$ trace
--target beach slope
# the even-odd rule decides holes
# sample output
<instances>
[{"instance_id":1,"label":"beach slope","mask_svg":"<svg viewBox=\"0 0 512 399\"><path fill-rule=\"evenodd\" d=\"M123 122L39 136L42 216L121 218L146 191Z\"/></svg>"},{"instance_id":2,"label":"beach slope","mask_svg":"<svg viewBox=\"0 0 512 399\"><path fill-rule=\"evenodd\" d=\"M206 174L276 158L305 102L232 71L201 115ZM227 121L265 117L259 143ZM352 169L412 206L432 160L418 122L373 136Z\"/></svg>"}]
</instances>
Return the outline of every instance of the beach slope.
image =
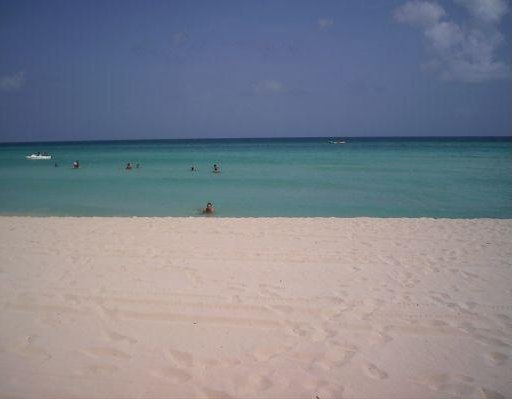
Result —
<instances>
[{"instance_id":1,"label":"beach slope","mask_svg":"<svg viewBox=\"0 0 512 399\"><path fill-rule=\"evenodd\" d=\"M64 218L0 217L0 397L26 398L181 398L264 398L507 398L512 390L512 220L496 220L284 218L230 219L200 218Z\"/></svg>"}]
</instances>

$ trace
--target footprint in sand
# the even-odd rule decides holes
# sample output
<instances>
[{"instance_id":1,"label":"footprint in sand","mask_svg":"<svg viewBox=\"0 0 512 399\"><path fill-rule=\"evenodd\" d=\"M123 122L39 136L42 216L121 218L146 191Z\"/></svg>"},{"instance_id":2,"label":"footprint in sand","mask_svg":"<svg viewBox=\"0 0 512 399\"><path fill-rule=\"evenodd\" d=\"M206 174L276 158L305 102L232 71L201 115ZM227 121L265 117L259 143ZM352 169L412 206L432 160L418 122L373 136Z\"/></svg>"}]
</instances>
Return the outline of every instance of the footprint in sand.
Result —
<instances>
[{"instance_id":1,"label":"footprint in sand","mask_svg":"<svg viewBox=\"0 0 512 399\"><path fill-rule=\"evenodd\" d=\"M331 383L325 382L320 381L317 388L311 390L315 392L314 399L338 398L343 398L344 386L338 385L340 386L335 386Z\"/></svg>"},{"instance_id":2,"label":"footprint in sand","mask_svg":"<svg viewBox=\"0 0 512 399\"><path fill-rule=\"evenodd\" d=\"M137 343L137 340L126 335L110 330L104 329L104 331L108 338L115 341L126 341L131 344L133 344Z\"/></svg>"},{"instance_id":3,"label":"footprint in sand","mask_svg":"<svg viewBox=\"0 0 512 399\"><path fill-rule=\"evenodd\" d=\"M432 319L434 320L429 320L428 323L433 327L444 327L448 326L448 323L442 320Z\"/></svg>"},{"instance_id":4,"label":"footprint in sand","mask_svg":"<svg viewBox=\"0 0 512 399\"><path fill-rule=\"evenodd\" d=\"M242 288L236 285L229 285L228 288L228 290L236 293L241 293L246 291L246 289L244 288Z\"/></svg>"},{"instance_id":5,"label":"footprint in sand","mask_svg":"<svg viewBox=\"0 0 512 399\"><path fill-rule=\"evenodd\" d=\"M505 322L512 322L512 318L504 314L496 314L496 317L502 321Z\"/></svg>"},{"instance_id":6,"label":"footprint in sand","mask_svg":"<svg viewBox=\"0 0 512 399\"><path fill-rule=\"evenodd\" d=\"M371 363L369 363L365 365L364 364L363 369L367 375L371 378L380 380L388 378L388 373L383 370L379 368L375 365Z\"/></svg>"},{"instance_id":7,"label":"footprint in sand","mask_svg":"<svg viewBox=\"0 0 512 399\"><path fill-rule=\"evenodd\" d=\"M201 388L200 390L202 394L206 396L206 398L211 399L232 399L233 397L229 395L225 392L224 391L216 390L208 388Z\"/></svg>"},{"instance_id":8,"label":"footprint in sand","mask_svg":"<svg viewBox=\"0 0 512 399\"><path fill-rule=\"evenodd\" d=\"M93 347L85 350L85 353L94 357L104 358L105 357L113 359L122 360L128 360L132 357L130 355L120 350L114 348L108 347Z\"/></svg>"},{"instance_id":9,"label":"footprint in sand","mask_svg":"<svg viewBox=\"0 0 512 399\"><path fill-rule=\"evenodd\" d=\"M481 395L482 399L505 399L505 396L494 390L486 388L482 388L481 391Z\"/></svg>"},{"instance_id":10,"label":"footprint in sand","mask_svg":"<svg viewBox=\"0 0 512 399\"><path fill-rule=\"evenodd\" d=\"M258 362L262 362L267 361L278 355L291 349L291 346L281 345L269 345L265 346L259 346L253 350L251 356L255 358Z\"/></svg>"},{"instance_id":11,"label":"footprint in sand","mask_svg":"<svg viewBox=\"0 0 512 399\"><path fill-rule=\"evenodd\" d=\"M64 295L63 296L64 300L72 305L77 305L81 303L80 297L78 295L70 294L66 294Z\"/></svg>"},{"instance_id":12,"label":"footprint in sand","mask_svg":"<svg viewBox=\"0 0 512 399\"><path fill-rule=\"evenodd\" d=\"M474 388L471 383L475 380L471 377L460 374L438 373L433 373L435 374L424 375L417 381L425 385L430 389L436 391L444 392L457 395L463 397L470 395L474 392Z\"/></svg>"},{"instance_id":13,"label":"footprint in sand","mask_svg":"<svg viewBox=\"0 0 512 399\"><path fill-rule=\"evenodd\" d=\"M273 298L276 297L280 297L280 293L279 291L283 289L280 287L269 285L263 284L259 284L260 292L263 294Z\"/></svg>"},{"instance_id":14,"label":"footprint in sand","mask_svg":"<svg viewBox=\"0 0 512 399\"><path fill-rule=\"evenodd\" d=\"M508 360L508 356L502 353L498 352L490 352L486 355L486 359L491 365L500 366L498 365L503 365Z\"/></svg>"},{"instance_id":15,"label":"footprint in sand","mask_svg":"<svg viewBox=\"0 0 512 399\"><path fill-rule=\"evenodd\" d=\"M83 374L92 375L109 375L115 373L118 369L116 366L108 364L100 364L98 365L92 365L88 366L83 369Z\"/></svg>"},{"instance_id":16,"label":"footprint in sand","mask_svg":"<svg viewBox=\"0 0 512 399\"><path fill-rule=\"evenodd\" d=\"M14 352L33 360L41 362L44 362L52 358L50 354L41 347L40 347L34 343L38 339L38 335L29 335L21 340L21 342L14 350Z\"/></svg>"},{"instance_id":17,"label":"footprint in sand","mask_svg":"<svg viewBox=\"0 0 512 399\"><path fill-rule=\"evenodd\" d=\"M190 374L178 368L170 366L164 366L166 367L157 368L149 371L151 374L157 377L165 379L170 381L174 383L182 383L186 382L192 378Z\"/></svg>"},{"instance_id":18,"label":"footprint in sand","mask_svg":"<svg viewBox=\"0 0 512 399\"><path fill-rule=\"evenodd\" d=\"M496 314L496 317L502 325L503 324L506 328L511 329L512 329L512 318L504 314Z\"/></svg>"},{"instance_id":19,"label":"footprint in sand","mask_svg":"<svg viewBox=\"0 0 512 399\"><path fill-rule=\"evenodd\" d=\"M248 382L247 380L248 385L253 391L258 392L265 390L271 387L273 385L272 384L271 380L266 377L261 375L253 374L248 377Z\"/></svg>"},{"instance_id":20,"label":"footprint in sand","mask_svg":"<svg viewBox=\"0 0 512 399\"><path fill-rule=\"evenodd\" d=\"M174 383L183 383L191 379L192 375L184 370L193 367L194 363L192 355L186 352L171 349L164 352L163 355L167 362L172 363L172 365L167 365L163 367L155 368L149 372L156 377L167 379Z\"/></svg>"},{"instance_id":21,"label":"footprint in sand","mask_svg":"<svg viewBox=\"0 0 512 399\"><path fill-rule=\"evenodd\" d=\"M497 338L485 336L481 334L477 333L474 333L474 338L479 341L490 346L509 347L509 345L505 342Z\"/></svg>"},{"instance_id":22,"label":"footprint in sand","mask_svg":"<svg viewBox=\"0 0 512 399\"><path fill-rule=\"evenodd\" d=\"M166 353L166 358L168 358L173 361L177 364L183 367L189 368L193 366L194 364L193 357L189 353L181 351L175 350L169 350L167 354Z\"/></svg>"}]
</instances>

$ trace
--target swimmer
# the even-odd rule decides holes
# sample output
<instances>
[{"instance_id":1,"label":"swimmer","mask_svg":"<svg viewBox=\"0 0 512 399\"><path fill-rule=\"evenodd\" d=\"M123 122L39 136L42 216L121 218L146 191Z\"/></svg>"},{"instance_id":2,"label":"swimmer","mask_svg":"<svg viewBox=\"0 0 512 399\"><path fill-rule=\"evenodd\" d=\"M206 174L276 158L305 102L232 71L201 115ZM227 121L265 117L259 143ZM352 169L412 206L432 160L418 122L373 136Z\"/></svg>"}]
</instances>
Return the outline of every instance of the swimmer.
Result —
<instances>
[{"instance_id":1,"label":"swimmer","mask_svg":"<svg viewBox=\"0 0 512 399\"><path fill-rule=\"evenodd\" d=\"M215 210L212 203L210 202L208 202L206 206L202 211L203 214L212 214L216 211Z\"/></svg>"},{"instance_id":2,"label":"swimmer","mask_svg":"<svg viewBox=\"0 0 512 399\"><path fill-rule=\"evenodd\" d=\"M73 169L77 169L80 168L80 165L78 160L77 160L73 163L72 167Z\"/></svg>"},{"instance_id":3,"label":"swimmer","mask_svg":"<svg viewBox=\"0 0 512 399\"><path fill-rule=\"evenodd\" d=\"M124 168L127 170L131 170L132 168L132 167L131 163L127 163L126 167Z\"/></svg>"},{"instance_id":4,"label":"swimmer","mask_svg":"<svg viewBox=\"0 0 512 399\"><path fill-rule=\"evenodd\" d=\"M220 167L216 164L214 164L213 167L212 173L220 173Z\"/></svg>"},{"instance_id":5,"label":"swimmer","mask_svg":"<svg viewBox=\"0 0 512 399\"><path fill-rule=\"evenodd\" d=\"M195 172L193 171L197 171L197 170L196 166L192 165L194 166L191 166L190 171Z\"/></svg>"},{"instance_id":6,"label":"swimmer","mask_svg":"<svg viewBox=\"0 0 512 399\"><path fill-rule=\"evenodd\" d=\"M137 169L141 168L140 167L140 163L137 163L136 166Z\"/></svg>"}]
</instances>

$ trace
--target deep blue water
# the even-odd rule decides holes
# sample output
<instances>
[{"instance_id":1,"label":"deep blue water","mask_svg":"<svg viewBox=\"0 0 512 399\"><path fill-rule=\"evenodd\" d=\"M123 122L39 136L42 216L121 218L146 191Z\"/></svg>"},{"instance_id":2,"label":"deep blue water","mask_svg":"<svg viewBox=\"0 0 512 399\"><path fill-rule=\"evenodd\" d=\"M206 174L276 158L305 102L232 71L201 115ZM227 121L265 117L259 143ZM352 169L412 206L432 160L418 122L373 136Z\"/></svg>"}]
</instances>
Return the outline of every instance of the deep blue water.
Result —
<instances>
[{"instance_id":1,"label":"deep blue water","mask_svg":"<svg viewBox=\"0 0 512 399\"><path fill-rule=\"evenodd\" d=\"M410 139L398 138L350 138L345 145L332 145L325 139L314 139L188 140L2 144L0 148L0 214L10 215L145 216L194 216L209 200L215 204L218 216L322 216L348 217L363 216L380 217L512 218L512 140L504 138L471 139L437 138ZM28 161L24 156L36 151L48 151L55 158L50 161ZM141 169L123 170L126 162L141 163ZM220 165L222 174L211 174L211 166L215 163ZM78 170L71 169L71 164L76 158L83 166ZM198 172L190 172L191 165L197 165Z\"/></svg>"}]
</instances>

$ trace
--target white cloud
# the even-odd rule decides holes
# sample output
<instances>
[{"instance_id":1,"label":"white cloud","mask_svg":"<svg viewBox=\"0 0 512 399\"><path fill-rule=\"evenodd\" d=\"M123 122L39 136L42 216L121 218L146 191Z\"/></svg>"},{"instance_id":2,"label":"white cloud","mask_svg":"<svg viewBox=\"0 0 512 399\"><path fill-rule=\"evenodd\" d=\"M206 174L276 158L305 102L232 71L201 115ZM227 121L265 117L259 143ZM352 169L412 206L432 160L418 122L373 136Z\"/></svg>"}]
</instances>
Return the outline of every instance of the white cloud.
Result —
<instances>
[{"instance_id":1,"label":"white cloud","mask_svg":"<svg viewBox=\"0 0 512 399\"><path fill-rule=\"evenodd\" d=\"M444 21L435 24L425 30L424 33L432 46L435 50L442 53L449 52L457 46L464 45L465 35L461 28L457 24L450 22L444 22Z\"/></svg>"},{"instance_id":2,"label":"white cloud","mask_svg":"<svg viewBox=\"0 0 512 399\"><path fill-rule=\"evenodd\" d=\"M508 6L506 0L455 0L455 2L463 6L465 6L473 17L478 20L485 23L494 23L499 22L502 17L508 12Z\"/></svg>"},{"instance_id":3,"label":"white cloud","mask_svg":"<svg viewBox=\"0 0 512 399\"><path fill-rule=\"evenodd\" d=\"M5 76L0 78L0 90L5 91L14 91L19 89L24 85L25 81L25 75L23 71L20 71L12 75Z\"/></svg>"},{"instance_id":4,"label":"white cloud","mask_svg":"<svg viewBox=\"0 0 512 399\"><path fill-rule=\"evenodd\" d=\"M505 64L502 62L481 62L475 63L460 59L459 60L455 60L441 73L441 77L447 80L460 80L468 82L481 82L493 79L512 79L510 66Z\"/></svg>"},{"instance_id":5,"label":"white cloud","mask_svg":"<svg viewBox=\"0 0 512 399\"><path fill-rule=\"evenodd\" d=\"M333 19L321 18L319 19L318 20L318 26L322 29L326 29L332 26L334 23Z\"/></svg>"},{"instance_id":6,"label":"white cloud","mask_svg":"<svg viewBox=\"0 0 512 399\"><path fill-rule=\"evenodd\" d=\"M410 24L414 26L427 27L437 24L446 14L442 7L435 3L423 1L409 1L395 10L394 17L398 22Z\"/></svg>"},{"instance_id":7,"label":"white cloud","mask_svg":"<svg viewBox=\"0 0 512 399\"><path fill-rule=\"evenodd\" d=\"M437 74L443 79L448 80L470 82L480 82L495 79L512 79L512 67L496 59L496 51L503 42L503 36L498 29L499 22L508 10L506 3L501 0L455 0L455 2L467 8L473 23L465 22L460 24L448 18L444 9L436 3L428 1L409 1L395 10L394 17L397 22L409 24L422 30L428 46L429 60L422 65L423 70Z\"/></svg>"},{"instance_id":8,"label":"white cloud","mask_svg":"<svg viewBox=\"0 0 512 399\"><path fill-rule=\"evenodd\" d=\"M274 80L265 80L257 82L253 86L253 90L255 94L273 94L284 93L285 89L283 85L279 82Z\"/></svg>"}]
</instances>

